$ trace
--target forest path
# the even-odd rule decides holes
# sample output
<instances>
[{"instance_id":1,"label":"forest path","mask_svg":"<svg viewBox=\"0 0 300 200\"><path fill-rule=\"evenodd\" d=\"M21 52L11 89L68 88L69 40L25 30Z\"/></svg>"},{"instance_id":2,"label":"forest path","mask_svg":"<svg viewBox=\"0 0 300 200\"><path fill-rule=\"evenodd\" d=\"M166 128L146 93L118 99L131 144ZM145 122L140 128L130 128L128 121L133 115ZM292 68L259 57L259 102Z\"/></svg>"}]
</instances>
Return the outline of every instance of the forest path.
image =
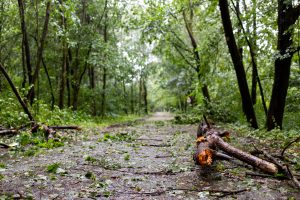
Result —
<instances>
[{"instance_id":1,"label":"forest path","mask_svg":"<svg viewBox=\"0 0 300 200\"><path fill-rule=\"evenodd\" d=\"M276 180L261 178L251 179L245 176L245 169L224 161L215 166L215 171L201 172L198 167L194 165L192 158L194 148L196 125L175 125L166 119L171 119L171 115L167 113L157 113L144 121L140 121L129 125L112 126L102 129L97 128L84 130L78 133L69 131L68 136L73 139L67 141L63 147L41 151L39 155L29 157L19 155L15 156L12 152L1 152L1 162L5 163L7 169L1 169L2 179L0 183L0 196L13 198L54 199L183 199L218 199L226 193L201 191L198 189L209 190L231 190L250 189L239 194L226 196L222 199L230 199L234 198L241 199L287 199L291 193L291 188L286 188L285 183ZM57 169L47 173L48 166L54 166L55 162Z\"/></svg>"}]
</instances>

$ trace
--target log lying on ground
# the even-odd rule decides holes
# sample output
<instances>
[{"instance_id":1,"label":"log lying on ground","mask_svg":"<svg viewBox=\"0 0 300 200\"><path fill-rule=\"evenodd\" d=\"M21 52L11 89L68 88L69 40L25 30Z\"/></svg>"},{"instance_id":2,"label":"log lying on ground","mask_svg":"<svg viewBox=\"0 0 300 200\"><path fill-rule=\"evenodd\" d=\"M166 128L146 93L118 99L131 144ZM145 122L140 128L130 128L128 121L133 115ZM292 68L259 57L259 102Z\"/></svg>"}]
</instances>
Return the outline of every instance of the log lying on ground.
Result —
<instances>
[{"instance_id":1,"label":"log lying on ground","mask_svg":"<svg viewBox=\"0 0 300 200\"><path fill-rule=\"evenodd\" d=\"M207 125L201 129L205 131L203 131L200 137L197 138L197 149L194 158L197 164L201 165L203 167L210 166L217 157L218 151L219 149L223 151L229 155L240 160L261 170L266 173L273 174L278 173L278 168L275 164L262 159L245 152L232 146L224 141L222 138L228 136L228 132L221 132ZM198 136L201 134L197 134Z\"/></svg>"},{"instance_id":2,"label":"log lying on ground","mask_svg":"<svg viewBox=\"0 0 300 200\"><path fill-rule=\"evenodd\" d=\"M300 183L290 171L288 166L280 163L275 158L263 151L256 149L256 151L265 156L269 161L264 160L258 157L252 155L234 147L224 141L221 137L227 137L229 133L226 131L222 132L213 128L209 125L204 125L203 123L199 125L197 133L197 138L196 142L197 144L197 148L194 157L195 162L202 167L207 167L211 166L214 161L219 158L231 161L233 157L234 158L238 159L254 167L259 169L263 172L268 174L275 175L278 173L281 173L285 175L285 177L293 181L298 188L300 188ZM221 150L227 154L218 153L218 150Z\"/></svg>"}]
</instances>

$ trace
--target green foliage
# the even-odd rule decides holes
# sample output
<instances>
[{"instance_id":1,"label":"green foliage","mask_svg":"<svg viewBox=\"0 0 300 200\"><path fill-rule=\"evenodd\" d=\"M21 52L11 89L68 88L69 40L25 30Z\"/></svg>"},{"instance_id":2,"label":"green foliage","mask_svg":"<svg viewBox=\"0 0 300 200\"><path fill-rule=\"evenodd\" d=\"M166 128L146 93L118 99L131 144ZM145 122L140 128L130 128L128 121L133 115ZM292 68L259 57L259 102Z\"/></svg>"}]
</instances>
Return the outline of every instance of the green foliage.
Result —
<instances>
[{"instance_id":1,"label":"green foliage","mask_svg":"<svg viewBox=\"0 0 300 200\"><path fill-rule=\"evenodd\" d=\"M89 171L85 174L85 177L89 179L96 180L96 177L94 173Z\"/></svg>"},{"instance_id":2,"label":"green foliage","mask_svg":"<svg viewBox=\"0 0 300 200\"><path fill-rule=\"evenodd\" d=\"M85 161L92 162L96 162L98 160L96 158L89 156L88 155L85 159Z\"/></svg>"},{"instance_id":3,"label":"green foliage","mask_svg":"<svg viewBox=\"0 0 300 200\"><path fill-rule=\"evenodd\" d=\"M119 133L115 134L105 133L102 138L101 138L97 141L101 142L105 142L109 141L118 142L122 141L131 142L135 140L132 134L130 133Z\"/></svg>"},{"instance_id":4,"label":"green foliage","mask_svg":"<svg viewBox=\"0 0 300 200\"><path fill-rule=\"evenodd\" d=\"M61 164L59 163L54 163L52 164L47 166L46 171L50 173L56 173L57 169L59 168Z\"/></svg>"},{"instance_id":5,"label":"green foliage","mask_svg":"<svg viewBox=\"0 0 300 200\"><path fill-rule=\"evenodd\" d=\"M124 160L127 161L131 160L130 159L130 154L125 154L124 156Z\"/></svg>"}]
</instances>

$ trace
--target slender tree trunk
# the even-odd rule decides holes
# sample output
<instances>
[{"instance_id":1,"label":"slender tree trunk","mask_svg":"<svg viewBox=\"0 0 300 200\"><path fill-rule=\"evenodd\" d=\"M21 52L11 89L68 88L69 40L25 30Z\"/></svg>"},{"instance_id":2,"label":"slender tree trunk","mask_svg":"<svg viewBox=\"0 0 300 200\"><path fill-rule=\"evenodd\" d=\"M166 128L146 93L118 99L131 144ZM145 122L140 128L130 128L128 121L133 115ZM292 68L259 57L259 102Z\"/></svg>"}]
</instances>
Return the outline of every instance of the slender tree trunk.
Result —
<instances>
[{"instance_id":1,"label":"slender tree trunk","mask_svg":"<svg viewBox=\"0 0 300 200\"><path fill-rule=\"evenodd\" d=\"M35 94L34 96L34 90L35 86L33 85L37 82L39 75L40 67L42 59L44 48L45 43L48 30L48 27L50 19L51 5L51 0L47 1L46 10L44 25L42 34L38 49L37 54L37 58L36 67L32 78L32 82L33 84L28 94L30 101L30 102L32 105Z\"/></svg>"},{"instance_id":2,"label":"slender tree trunk","mask_svg":"<svg viewBox=\"0 0 300 200\"><path fill-rule=\"evenodd\" d=\"M251 63L257 63L257 59L256 55L257 51L257 42L256 44L257 32L256 15L256 10L257 4L256 0L253 0L253 34L252 39L253 53L255 54L254 58L254 62ZM258 74L257 67L252 66L252 81L251 98L254 106L256 104L257 94L257 80Z\"/></svg>"},{"instance_id":3,"label":"slender tree trunk","mask_svg":"<svg viewBox=\"0 0 300 200\"><path fill-rule=\"evenodd\" d=\"M53 89L52 84L48 70L46 64L44 60L44 58L42 58L42 62L47 78L50 89L51 97L51 110L55 109L54 108L55 103L55 99Z\"/></svg>"},{"instance_id":4,"label":"slender tree trunk","mask_svg":"<svg viewBox=\"0 0 300 200\"><path fill-rule=\"evenodd\" d=\"M128 114L128 108L127 103L128 97L127 99L128 96L126 90L125 80L123 78L122 82L123 92L123 96L124 102L123 100L124 104L124 111L127 116Z\"/></svg>"},{"instance_id":5,"label":"slender tree trunk","mask_svg":"<svg viewBox=\"0 0 300 200\"><path fill-rule=\"evenodd\" d=\"M283 118L286 99L288 89L289 85L289 79L290 75L291 61L294 54L290 52L292 49L293 40L292 36L293 28L290 26L294 25L300 14L300 4L296 7L292 7L292 1L278 0L278 17L277 21L278 27L278 34L277 49L280 55L276 58L275 63L275 73L273 86L271 99L269 108L268 113L266 125L268 130L274 129L277 126L282 127Z\"/></svg>"},{"instance_id":6,"label":"slender tree trunk","mask_svg":"<svg viewBox=\"0 0 300 200\"><path fill-rule=\"evenodd\" d=\"M148 108L147 93L147 88L145 79L142 79L142 94L143 108L144 114L148 114Z\"/></svg>"},{"instance_id":7,"label":"slender tree trunk","mask_svg":"<svg viewBox=\"0 0 300 200\"><path fill-rule=\"evenodd\" d=\"M21 97L18 91L14 85L8 74L5 69L0 62L0 70L1 72L5 77L12 89L18 100L22 107L24 111L28 116L29 120L33 122L35 121L32 115L27 106Z\"/></svg>"},{"instance_id":8,"label":"slender tree trunk","mask_svg":"<svg viewBox=\"0 0 300 200\"><path fill-rule=\"evenodd\" d=\"M209 101L210 103L210 97L207 85L202 83L201 76L201 61L200 56L198 50L198 45L194 36L192 28L193 15L193 11L191 7L190 9L190 18L189 20L187 19L185 11L183 11L183 15L186 29L190 38L190 39L193 49L194 58L196 63L196 67L194 68L197 74L198 80L202 85L202 88L201 88L204 99L204 102L207 106Z\"/></svg>"},{"instance_id":9,"label":"slender tree trunk","mask_svg":"<svg viewBox=\"0 0 300 200\"><path fill-rule=\"evenodd\" d=\"M33 85L33 77L32 72L31 57L30 48L29 44L28 37L27 29L25 19L25 14L23 0L18 0L19 9L19 13L21 22L22 35L23 37L22 41L24 45L26 61L26 64L28 76L29 85ZM33 101L30 96L27 96L27 97L29 100L31 104Z\"/></svg>"},{"instance_id":10,"label":"slender tree trunk","mask_svg":"<svg viewBox=\"0 0 300 200\"><path fill-rule=\"evenodd\" d=\"M263 88L262 87L259 76L257 66L257 53L256 34L256 18L255 16L254 29L254 34L252 39L249 39L247 36L248 31L249 33L249 29L248 27L246 31L244 27L237 7L235 7L236 13L241 29L242 30L246 41L249 48L251 58L252 68L252 87L251 100L256 101L256 92L257 82L260 90L260 93L265 114L267 117L267 108L264 96ZM254 0L254 11L256 11L256 0Z\"/></svg>"},{"instance_id":11,"label":"slender tree trunk","mask_svg":"<svg viewBox=\"0 0 300 200\"><path fill-rule=\"evenodd\" d=\"M67 104L69 108L71 105L71 88L70 77L71 75L70 64L72 61L72 53L70 48L68 48L68 53L66 67L66 72L67 74L66 79L67 95Z\"/></svg>"},{"instance_id":12,"label":"slender tree trunk","mask_svg":"<svg viewBox=\"0 0 300 200\"><path fill-rule=\"evenodd\" d=\"M107 70L105 66L103 66L103 72L102 79L103 83L102 87L102 91L101 100L102 98L101 105L101 116L105 116L106 108L106 84Z\"/></svg>"},{"instance_id":13,"label":"slender tree trunk","mask_svg":"<svg viewBox=\"0 0 300 200\"><path fill-rule=\"evenodd\" d=\"M25 50L24 45L24 41L22 38L22 46L21 44L22 52L22 63L23 75L22 88L25 88L27 80L27 72L26 65Z\"/></svg>"},{"instance_id":14,"label":"slender tree trunk","mask_svg":"<svg viewBox=\"0 0 300 200\"><path fill-rule=\"evenodd\" d=\"M102 91L101 112L101 116L105 116L106 108L106 91L107 67L105 66L103 66L103 72L102 81L103 79ZM108 41L108 14L106 10L104 11L104 16L105 20L104 25L104 31L103 38L105 43L109 42ZM107 5L107 0L105 3L105 8ZM105 58L108 55L104 55Z\"/></svg>"},{"instance_id":15,"label":"slender tree trunk","mask_svg":"<svg viewBox=\"0 0 300 200\"><path fill-rule=\"evenodd\" d=\"M65 36L62 36L62 57L61 74L59 88L59 93L58 104L60 109L64 108L64 100L66 83L67 69L67 46ZM61 16L61 26L65 34L66 28L66 23L64 15L64 11L61 9L60 8ZM63 6L63 0L59 0L60 6Z\"/></svg>"},{"instance_id":16,"label":"slender tree trunk","mask_svg":"<svg viewBox=\"0 0 300 200\"><path fill-rule=\"evenodd\" d=\"M135 113L134 104L134 85L133 81L132 81L130 89L131 89L131 93L130 91L131 96L130 101L130 105L131 113L134 114Z\"/></svg>"},{"instance_id":17,"label":"slender tree trunk","mask_svg":"<svg viewBox=\"0 0 300 200\"><path fill-rule=\"evenodd\" d=\"M221 13L222 21L225 33L226 40L233 63L238 81L239 88L242 100L243 109L246 116L248 122L250 122L251 126L254 128L258 128L257 120L256 119L255 112L253 107L249 90L248 86L245 72L241 56L236 43L234 36L231 22L230 17L227 0L219 0L219 5Z\"/></svg>"},{"instance_id":18,"label":"slender tree trunk","mask_svg":"<svg viewBox=\"0 0 300 200\"><path fill-rule=\"evenodd\" d=\"M96 116L97 112L96 107L96 95L94 94L95 92L95 71L94 66L90 66L89 69L89 74L90 88L92 93L91 98L92 96L92 106L91 111L93 116Z\"/></svg>"}]
</instances>

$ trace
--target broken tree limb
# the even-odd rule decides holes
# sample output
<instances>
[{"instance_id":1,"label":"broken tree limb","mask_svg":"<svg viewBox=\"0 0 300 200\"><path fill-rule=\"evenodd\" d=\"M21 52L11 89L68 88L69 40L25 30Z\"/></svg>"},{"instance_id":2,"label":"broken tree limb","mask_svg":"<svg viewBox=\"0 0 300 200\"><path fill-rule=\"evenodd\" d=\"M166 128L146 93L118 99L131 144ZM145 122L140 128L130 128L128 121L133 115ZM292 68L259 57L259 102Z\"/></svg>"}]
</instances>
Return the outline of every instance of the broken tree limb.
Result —
<instances>
[{"instance_id":1,"label":"broken tree limb","mask_svg":"<svg viewBox=\"0 0 300 200\"><path fill-rule=\"evenodd\" d=\"M14 129L9 129L7 130L2 130L0 131L0 135L12 135L20 133L16 130Z\"/></svg>"},{"instance_id":2,"label":"broken tree limb","mask_svg":"<svg viewBox=\"0 0 300 200\"><path fill-rule=\"evenodd\" d=\"M213 128L208 128L208 126L204 125L205 127L201 128L203 131L203 136L198 137L196 142L197 146L196 152L194 156L195 163L204 167L210 166L217 158L217 150L219 149L223 151L227 154L244 162L261 170L266 173L275 174L279 171L277 166L273 163L267 161L252 155L234 147L224 141L221 137L228 137L229 133L227 132L222 132L217 130Z\"/></svg>"},{"instance_id":3,"label":"broken tree limb","mask_svg":"<svg viewBox=\"0 0 300 200\"><path fill-rule=\"evenodd\" d=\"M278 171L278 169L276 165L274 164L257 157L245 152L230 145L222 140L222 138L221 138L215 134L212 134L208 136L208 140L211 142L220 149L232 156L246 163L258 168L264 172L272 174L276 174Z\"/></svg>"},{"instance_id":4,"label":"broken tree limb","mask_svg":"<svg viewBox=\"0 0 300 200\"><path fill-rule=\"evenodd\" d=\"M49 126L49 128L56 130L63 130L67 129L72 130L80 130L82 129L78 126Z\"/></svg>"},{"instance_id":5,"label":"broken tree limb","mask_svg":"<svg viewBox=\"0 0 300 200\"><path fill-rule=\"evenodd\" d=\"M29 110L27 106L20 95L17 89L13 83L5 69L1 63L0 64L0 70L5 77L12 89L18 100L22 107L24 111L28 116L29 120L33 122L35 121L33 117L33 116Z\"/></svg>"}]
</instances>

